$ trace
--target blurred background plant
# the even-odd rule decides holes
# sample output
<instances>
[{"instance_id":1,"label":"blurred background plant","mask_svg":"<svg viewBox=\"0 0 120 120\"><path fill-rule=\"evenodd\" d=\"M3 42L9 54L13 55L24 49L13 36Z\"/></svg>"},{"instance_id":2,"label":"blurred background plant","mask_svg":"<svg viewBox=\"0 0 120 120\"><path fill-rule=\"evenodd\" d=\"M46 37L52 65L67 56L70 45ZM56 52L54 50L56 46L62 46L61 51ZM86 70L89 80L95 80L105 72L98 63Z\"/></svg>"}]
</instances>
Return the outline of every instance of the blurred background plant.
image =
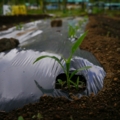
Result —
<instances>
[{"instance_id":1,"label":"blurred background plant","mask_svg":"<svg viewBox=\"0 0 120 120\"><path fill-rule=\"evenodd\" d=\"M26 9L27 13L25 14L41 14L45 13L48 14L52 14L56 15L60 17L72 16L85 15L93 13L91 14L120 14L119 12L120 8L120 0L87 0L0 0L0 14L2 15L4 13L5 16L5 12L3 12L6 6L25 6L20 9L23 9L24 7L24 12ZM13 9L15 9L14 7Z\"/></svg>"}]
</instances>

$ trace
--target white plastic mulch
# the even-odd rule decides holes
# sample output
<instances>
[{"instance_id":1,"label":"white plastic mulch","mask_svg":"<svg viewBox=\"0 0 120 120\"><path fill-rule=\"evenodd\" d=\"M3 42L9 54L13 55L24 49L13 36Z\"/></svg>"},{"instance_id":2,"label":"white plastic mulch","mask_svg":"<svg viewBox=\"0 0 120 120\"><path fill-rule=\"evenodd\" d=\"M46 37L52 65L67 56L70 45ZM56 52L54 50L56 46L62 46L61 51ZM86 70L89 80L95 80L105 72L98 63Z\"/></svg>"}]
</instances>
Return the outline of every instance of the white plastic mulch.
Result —
<instances>
[{"instance_id":1,"label":"white plastic mulch","mask_svg":"<svg viewBox=\"0 0 120 120\"><path fill-rule=\"evenodd\" d=\"M22 29L20 30L16 29L16 26L8 29L9 30L1 31L0 34L0 39L5 38L13 38L18 39L20 43L21 43L27 40L32 37L33 37L42 33L42 30L40 30L37 28L37 24L41 23L43 21L40 20L38 21L36 21L25 24L22 25Z\"/></svg>"}]
</instances>

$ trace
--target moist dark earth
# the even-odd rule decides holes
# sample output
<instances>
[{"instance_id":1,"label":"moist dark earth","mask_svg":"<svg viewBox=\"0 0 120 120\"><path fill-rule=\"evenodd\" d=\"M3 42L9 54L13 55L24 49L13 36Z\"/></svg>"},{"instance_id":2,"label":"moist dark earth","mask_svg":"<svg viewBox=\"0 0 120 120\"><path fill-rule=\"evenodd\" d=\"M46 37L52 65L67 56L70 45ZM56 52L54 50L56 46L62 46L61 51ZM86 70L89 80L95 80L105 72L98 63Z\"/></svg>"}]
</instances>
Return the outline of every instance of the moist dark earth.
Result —
<instances>
[{"instance_id":1,"label":"moist dark earth","mask_svg":"<svg viewBox=\"0 0 120 120\"><path fill-rule=\"evenodd\" d=\"M0 16L0 31L5 30L13 26L15 26L19 24L20 23L24 23L31 22L35 20L44 19L49 18L52 16L45 14L41 14L43 15L26 15L12 16Z\"/></svg>"},{"instance_id":2,"label":"moist dark earth","mask_svg":"<svg viewBox=\"0 0 120 120\"><path fill-rule=\"evenodd\" d=\"M7 113L3 111L0 112L0 120L17 120L19 116L23 116L24 120L38 120L37 115L38 113L42 116L40 120L119 120L120 118L120 16L114 16L110 17L106 15L89 15L89 21L86 27L86 30L88 30L88 33L80 48L91 52L99 61L103 67L107 74L104 80L104 84L103 89L99 91L97 95L96 94L95 96L93 92L90 96L84 96L79 99L73 96L72 95L73 101L70 101L63 97L57 97L57 98L45 95L41 97L39 102L32 104L25 105L23 108L20 108Z\"/></svg>"}]
</instances>

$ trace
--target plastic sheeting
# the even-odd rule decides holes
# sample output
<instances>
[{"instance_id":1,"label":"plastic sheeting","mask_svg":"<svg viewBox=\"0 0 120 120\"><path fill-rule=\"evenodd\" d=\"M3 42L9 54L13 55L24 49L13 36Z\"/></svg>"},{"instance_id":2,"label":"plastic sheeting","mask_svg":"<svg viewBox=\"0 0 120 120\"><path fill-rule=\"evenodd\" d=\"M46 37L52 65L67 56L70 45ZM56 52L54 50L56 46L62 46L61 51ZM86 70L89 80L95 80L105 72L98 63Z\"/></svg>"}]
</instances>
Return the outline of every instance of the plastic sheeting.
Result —
<instances>
[{"instance_id":1,"label":"plastic sheeting","mask_svg":"<svg viewBox=\"0 0 120 120\"><path fill-rule=\"evenodd\" d=\"M27 40L37 35L42 33L42 30L39 30L37 27L37 25L41 23L40 19L39 21L32 22L25 24L26 25L21 24L22 27L21 30L17 30L17 26L19 26L19 24L16 26L4 31L0 32L0 39L5 38L11 38L12 37L18 39L20 43L22 43Z\"/></svg>"},{"instance_id":2,"label":"plastic sheeting","mask_svg":"<svg viewBox=\"0 0 120 120\"><path fill-rule=\"evenodd\" d=\"M57 76L63 71L59 64L54 60L49 58L42 59L42 60L34 64L33 63L37 57L41 56L42 55L49 55L53 56L54 55L60 59L62 63L64 66L64 62L59 55L63 55L64 57L68 57L70 53L71 47L73 43L72 42L68 40L67 31L68 22L73 22L74 25L78 20L79 19L71 19L73 20L64 19L63 22L63 26L59 28L51 28L50 24L50 20L46 20L41 22L42 23L37 24L37 29L43 32L32 37L28 37L25 41L23 37L22 40L23 40L20 45L21 49L14 49L10 51L5 53L5 52L0 53L0 110L8 111L21 107L26 104L38 101L40 96L44 95L42 94L47 94L55 97L60 96L64 96L69 99L68 94L69 93L62 92L64 91L54 89L55 87L55 81ZM69 69L73 70L84 66L92 66L92 68L80 72L79 74L83 75L86 78L87 82L87 89L83 92L78 94L80 98L83 95L90 95L93 91L96 95L101 88L102 90L103 84L103 80L106 74L100 64L92 54L86 51L83 51L78 49L73 57L72 61L71 62L71 68ZM34 81L35 79L41 87L42 86L41 90L39 90ZM0 33L0 34L4 34L5 33ZM79 33L79 35L83 32ZM25 48L26 50L22 49Z\"/></svg>"}]
</instances>

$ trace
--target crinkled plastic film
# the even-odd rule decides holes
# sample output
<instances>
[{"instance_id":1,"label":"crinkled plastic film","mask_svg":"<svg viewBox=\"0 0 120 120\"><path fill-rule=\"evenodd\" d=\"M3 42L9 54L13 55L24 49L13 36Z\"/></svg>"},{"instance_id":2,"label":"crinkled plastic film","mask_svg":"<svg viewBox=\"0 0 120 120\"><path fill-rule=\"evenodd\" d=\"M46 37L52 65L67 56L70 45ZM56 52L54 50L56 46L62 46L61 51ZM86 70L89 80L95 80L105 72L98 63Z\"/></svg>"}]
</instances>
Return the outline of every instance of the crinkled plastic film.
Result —
<instances>
[{"instance_id":1,"label":"crinkled plastic film","mask_svg":"<svg viewBox=\"0 0 120 120\"><path fill-rule=\"evenodd\" d=\"M40 96L44 95L42 94L47 94L55 97L60 96L64 96L69 99L68 93L55 89L55 81L57 76L61 73L63 73L63 71L61 67L55 60L48 58L43 59L34 64L33 63L37 57L41 56L42 55L49 55L53 56L54 55L60 59L63 65L65 64L61 58L61 54L62 55L67 58L69 56L72 44L73 44L69 39L68 41L67 31L68 21L71 21L67 19L63 19L63 26L58 28L52 28L50 25L50 20L45 20L39 23L37 23L37 30L43 31L41 32L30 38L31 34L30 34L24 38L20 39L20 40L24 41L20 43L20 48L13 49L7 52L4 52L0 53L0 110L9 111L13 110L13 109L21 107L26 104L35 102L39 100ZM93 66L90 69L82 71L78 73L82 75L86 78L87 82L87 86L86 90L81 93L79 93L79 98L83 95L87 95L87 96L93 93L97 94L102 88L103 86L103 82L105 75L106 74L104 70L101 66L98 60L89 52L82 50L78 49L72 59L70 70L74 70L80 67L87 66ZM37 87L34 80L36 80L39 85L42 86L41 90ZM32 33L36 33L36 31L32 31ZM6 33L2 32L1 34L8 34ZM29 28L28 26L26 29ZM77 22L77 20L74 21ZM28 37L28 39L25 38ZM23 40L26 39L25 41Z\"/></svg>"}]
</instances>

